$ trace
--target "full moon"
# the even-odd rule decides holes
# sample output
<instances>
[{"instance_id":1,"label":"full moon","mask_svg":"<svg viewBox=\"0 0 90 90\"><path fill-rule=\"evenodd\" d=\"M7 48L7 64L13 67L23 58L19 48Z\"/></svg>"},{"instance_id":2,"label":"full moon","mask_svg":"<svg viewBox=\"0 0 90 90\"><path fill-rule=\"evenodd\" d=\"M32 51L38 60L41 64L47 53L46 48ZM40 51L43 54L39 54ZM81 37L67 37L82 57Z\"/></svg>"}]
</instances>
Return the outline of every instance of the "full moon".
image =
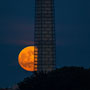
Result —
<instances>
[{"instance_id":1,"label":"full moon","mask_svg":"<svg viewBox=\"0 0 90 90\"><path fill-rule=\"evenodd\" d=\"M29 46L25 48L19 53L18 60L19 64L24 70L28 71L32 71L33 73L34 69L34 50L35 46Z\"/></svg>"}]
</instances>

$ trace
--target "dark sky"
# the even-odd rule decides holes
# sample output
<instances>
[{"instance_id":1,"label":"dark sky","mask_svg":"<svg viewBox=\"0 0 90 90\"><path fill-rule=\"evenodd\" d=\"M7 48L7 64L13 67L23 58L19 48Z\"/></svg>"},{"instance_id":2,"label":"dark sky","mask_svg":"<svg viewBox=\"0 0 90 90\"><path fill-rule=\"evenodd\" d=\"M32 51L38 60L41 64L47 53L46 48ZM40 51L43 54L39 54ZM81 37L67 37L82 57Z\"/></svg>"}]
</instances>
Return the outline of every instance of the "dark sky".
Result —
<instances>
[{"instance_id":1,"label":"dark sky","mask_svg":"<svg viewBox=\"0 0 90 90\"><path fill-rule=\"evenodd\" d=\"M9 87L16 84L18 82L22 80L26 77L30 75L32 73L23 70L19 65L18 62L18 55L21 50L25 47L31 45L33 40L34 34L34 0L0 0L0 87ZM57 63L57 67L70 66L82 66L86 68L89 68L90 66L90 0L55 0L55 10L56 36L56 49L57 55L56 53L57 59L56 57Z\"/></svg>"}]
</instances>

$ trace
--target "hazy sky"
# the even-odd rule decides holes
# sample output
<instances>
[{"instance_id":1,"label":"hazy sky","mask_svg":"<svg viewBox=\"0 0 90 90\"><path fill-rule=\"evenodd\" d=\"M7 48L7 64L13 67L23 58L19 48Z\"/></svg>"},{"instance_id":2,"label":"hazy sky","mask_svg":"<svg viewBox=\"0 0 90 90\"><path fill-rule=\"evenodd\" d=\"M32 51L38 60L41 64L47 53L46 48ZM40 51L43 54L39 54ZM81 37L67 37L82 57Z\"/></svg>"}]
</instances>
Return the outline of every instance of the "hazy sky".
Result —
<instances>
[{"instance_id":1,"label":"hazy sky","mask_svg":"<svg viewBox=\"0 0 90 90\"><path fill-rule=\"evenodd\" d=\"M18 55L21 50L25 47L29 45L32 45L32 43L34 35L34 13L35 8L34 7L35 0L0 0L0 61L1 59L0 66L0 87L9 87L22 80L26 77L30 75L32 73L23 70L19 65L18 62ZM56 49L57 55L56 53L57 59L56 57L57 63L57 67L70 66L82 66L88 68L90 67L90 0L55 0L55 12L56 40Z\"/></svg>"}]
</instances>

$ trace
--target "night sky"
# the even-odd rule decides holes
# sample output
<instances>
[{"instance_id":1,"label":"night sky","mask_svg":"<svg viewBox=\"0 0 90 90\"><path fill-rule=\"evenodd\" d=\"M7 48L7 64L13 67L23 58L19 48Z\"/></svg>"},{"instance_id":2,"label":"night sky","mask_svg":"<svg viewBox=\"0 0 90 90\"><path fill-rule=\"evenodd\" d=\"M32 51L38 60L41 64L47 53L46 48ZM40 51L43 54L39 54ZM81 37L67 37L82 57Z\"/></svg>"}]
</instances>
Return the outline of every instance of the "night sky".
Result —
<instances>
[{"instance_id":1,"label":"night sky","mask_svg":"<svg viewBox=\"0 0 90 90\"><path fill-rule=\"evenodd\" d=\"M30 46L28 45L33 45L34 37L34 25L35 21L34 16L35 5L34 7L35 0L0 0L0 87L10 87L14 85L18 82L19 82L32 73L29 72L24 70L19 66L18 61L18 55L21 50L25 47ZM55 0L55 12L56 40L56 59L57 67L70 66L82 66L86 68L90 68L90 0Z\"/></svg>"}]
</instances>

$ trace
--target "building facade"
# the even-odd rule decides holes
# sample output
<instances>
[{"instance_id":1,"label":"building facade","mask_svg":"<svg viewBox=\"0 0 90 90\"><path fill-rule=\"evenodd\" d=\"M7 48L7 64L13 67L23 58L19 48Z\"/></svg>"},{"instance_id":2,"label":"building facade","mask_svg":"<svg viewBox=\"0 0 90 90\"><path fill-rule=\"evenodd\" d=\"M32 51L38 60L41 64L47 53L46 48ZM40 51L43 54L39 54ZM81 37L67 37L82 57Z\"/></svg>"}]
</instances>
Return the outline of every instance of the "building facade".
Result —
<instances>
[{"instance_id":1,"label":"building facade","mask_svg":"<svg viewBox=\"0 0 90 90\"><path fill-rule=\"evenodd\" d=\"M34 39L35 47L36 47L38 48L34 50L34 67L35 71L41 71L46 72L54 70L56 66L56 47L55 32L55 24L54 15L55 17L54 12L54 0L35 0L35 24Z\"/></svg>"}]
</instances>

